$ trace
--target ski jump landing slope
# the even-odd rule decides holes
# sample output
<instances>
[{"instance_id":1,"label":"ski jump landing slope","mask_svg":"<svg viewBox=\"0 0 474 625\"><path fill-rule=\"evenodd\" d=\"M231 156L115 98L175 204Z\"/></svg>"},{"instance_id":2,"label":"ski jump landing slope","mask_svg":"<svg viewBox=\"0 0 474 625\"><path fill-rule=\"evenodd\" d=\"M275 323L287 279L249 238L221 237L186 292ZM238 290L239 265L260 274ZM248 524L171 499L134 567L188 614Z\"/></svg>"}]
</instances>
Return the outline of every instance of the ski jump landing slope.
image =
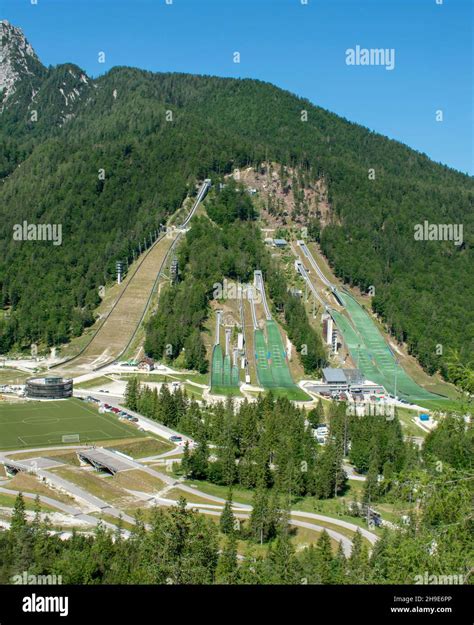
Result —
<instances>
[{"instance_id":1,"label":"ski jump landing slope","mask_svg":"<svg viewBox=\"0 0 474 625\"><path fill-rule=\"evenodd\" d=\"M238 362L232 366L230 353L224 354L220 342L220 328L222 317L222 311L218 310L216 313L216 335L212 354L211 373L211 392L225 392L225 389L235 388L239 388L239 377Z\"/></svg>"},{"instance_id":2,"label":"ski jump landing slope","mask_svg":"<svg viewBox=\"0 0 474 625\"><path fill-rule=\"evenodd\" d=\"M166 264L171 251L187 228L199 204L204 197L210 185L210 180L206 179L200 189L192 209L185 221L180 228L170 231L155 242L144 255L132 275L127 278L122 291L108 316L99 328L85 349L76 357L66 362L58 364L56 368L62 373L72 375L98 369L118 359L127 348L135 335L148 307L152 294Z\"/></svg>"},{"instance_id":3,"label":"ski jump landing slope","mask_svg":"<svg viewBox=\"0 0 474 625\"><path fill-rule=\"evenodd\" d=\"M325 277L304 241L298 241L298 245L301 249L304 256L309 261L310 265L323 284L330 289L337 302L344 307L344 312L335 310L326 303L326 310L330 313L342 336L353 361L363 373L366 378L384 387L388 393L411 402L443 399L443 397L430 392L418 385L405 371L397 361L387 342L374 321L362 306L346 291L341 291ZM299 271L307 281L314 282L308 274Z\"/></svg>"},{"instance_id":4,"label":"ski jump landing slope","mask_svg":"<svg viewBox=\"0 0 474 625\"><path fill-rule=\"evenodd\" d=\"M255 355L257 374L260 385L266 388L291 388L295 387L288 365L287 356L279 329L277 324L273 319L266 298L263 276L261 271L254 271L254 282L255 288L260 294L266 318L265 325L267 338L256 322L255 303L253 297L249 297L252 308L252 315L254 322L254 335Z\"/></svg>"}]
</instances>

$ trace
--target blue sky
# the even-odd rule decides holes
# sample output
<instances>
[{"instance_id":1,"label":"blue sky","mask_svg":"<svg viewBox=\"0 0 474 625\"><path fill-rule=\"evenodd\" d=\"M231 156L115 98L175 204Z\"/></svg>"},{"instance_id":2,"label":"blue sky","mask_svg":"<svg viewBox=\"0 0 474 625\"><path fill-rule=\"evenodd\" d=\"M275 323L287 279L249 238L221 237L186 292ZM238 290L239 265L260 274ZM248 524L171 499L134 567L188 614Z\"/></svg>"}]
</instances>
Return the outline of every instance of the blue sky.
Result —
<instances>
[{"instance_id":1,"label":"blue sky","mask_svg":"<svg viewBox=\"0 0 474 625\"><path fill-rule=\"evenodd\" d=\"M238 77L252 77L271 82L309 99L314 103L428 154L432 159L473 174L473 105L472 6L470 0L308 0L306 5L300 0L173 0L170 6L163 0L38 0L35 6L28 0L0 0L0 17L22 28L45 65L72 62L78 64L90 75L96 76L116 65L128 65L156 71L176 71ZM358 45L364 48L395 49L395 67L391 72L380 66L347 66L345 51ZM106 63L97 63L100 50L106 53ZM233 63L233 54L240 52L240 64ZM436 113L443 111L443 122L436 121Z\"/></svg>"}]
</instances>

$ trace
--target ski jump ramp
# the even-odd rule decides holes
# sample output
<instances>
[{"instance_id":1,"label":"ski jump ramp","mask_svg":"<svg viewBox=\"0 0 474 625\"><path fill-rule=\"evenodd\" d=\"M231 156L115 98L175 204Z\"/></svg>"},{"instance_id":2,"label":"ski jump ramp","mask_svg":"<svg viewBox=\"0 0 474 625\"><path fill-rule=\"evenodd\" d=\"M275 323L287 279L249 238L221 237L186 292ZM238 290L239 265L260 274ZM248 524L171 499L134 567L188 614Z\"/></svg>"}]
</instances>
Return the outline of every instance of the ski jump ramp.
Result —
<instances>
[{"instance_id":1,"label":"ski jump ramp","mask_svg":"<svg viewBox=\"0 0 474 625\"><path fill-rule=\"evenodd\" d=\"M316 299L323 304L333 319L345 343L353 361L367 379L383 386L389 394L400 397L414 403L418 401L443 399L443 397L427 391L415 382L400 365L387 342L372 318L362 306L346 290L340 291L325 277L304 241L297 241L302 253L317 276L331 291L337 302L344 308L344 312L333 309L327 303L322 300L304 266L299 260L295 261L295 267L309 286Z\"/></svg>"}]
</instances>

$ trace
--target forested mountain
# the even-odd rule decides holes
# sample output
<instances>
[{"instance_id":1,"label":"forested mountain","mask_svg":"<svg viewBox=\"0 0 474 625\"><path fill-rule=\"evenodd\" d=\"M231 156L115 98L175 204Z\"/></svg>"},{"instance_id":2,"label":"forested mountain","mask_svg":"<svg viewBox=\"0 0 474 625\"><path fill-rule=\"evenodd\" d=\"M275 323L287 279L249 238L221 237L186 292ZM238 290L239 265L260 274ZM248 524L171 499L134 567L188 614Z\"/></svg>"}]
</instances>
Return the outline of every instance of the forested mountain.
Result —
<instances>
[{"instance_id":1,"label":"forested mountain","mask_svg":"<svg viewBox=\"0 0 474 625\"><path fill-rule=\"evenodd\" d=\"M34 56L28 55L30 65L12 73L12 60L29 47L12 28L2 23L2 43L8 42L9 54L1 57L0 76L12 76L13 86L3 93L0 138L0 283L3 307L11 314L0 324L0 352L28 346L33 340L46 345L58 344L81 332L98 302L97 287L112 276L115 260L131 259L139 241L150 233L194 191L196 181L230 171L235 166L255 165L267 160L298 167L309 181L323 176L328 190L332 219L321 231L321 245L339 277L364 289L375 286L374 306L400 340L406 340L411 350L428 370L445 369L444 358L450 349L457 349L463 362L469 361L474 333L472 271L473 179L431 161L426 156L347 121L274 86L262 82L167 73L159 74L119 66L94 81L72 64L45 69ZM431 223L464 224L464 243L414 241L414 226L426 219ZM12 240L12 227L21 222L62 224L62 244ZM443 345L443 355L437 355L436 345ZM37 121L32 121L31 111L37 111ZM302 110L307 111L307 121L302 121Z\"/></svg>"}]
</instances>

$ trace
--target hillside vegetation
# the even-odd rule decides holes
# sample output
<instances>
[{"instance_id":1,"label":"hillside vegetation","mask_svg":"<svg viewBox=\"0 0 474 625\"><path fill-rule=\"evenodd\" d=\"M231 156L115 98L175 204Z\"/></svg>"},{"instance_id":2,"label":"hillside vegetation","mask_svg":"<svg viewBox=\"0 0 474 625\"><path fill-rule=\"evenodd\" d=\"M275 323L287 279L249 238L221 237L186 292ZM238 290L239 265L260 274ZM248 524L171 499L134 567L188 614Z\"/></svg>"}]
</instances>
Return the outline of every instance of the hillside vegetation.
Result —
<instances>
[{"instance_id":1,"label":"hillside vegetation","mask_svg":"<svg viewBox=\"0 0 474 625\"><path fill-rule=\"evenodd\" d=\"M322 248L339 277L363 290L375 286L374 308L429 372L440 370L449 378L445 355L456 349L464 365L472 355L474 325L472 227L473 182L469 177L432 162L425 156L349 122L269 84L251 80L239 80L177 74L158 74L127 68L115 68L97 80L81 79L83 72L74 66L62 66L45 71L37 78L41 86L35 104L40 116L36 125L28 120L32 105L19 102L3 110L0 143L7 147L0 169L4 177L0 189L0 283L3 307L11 313L0 325L0 352L28 346L33 340L47 346L66 341L91 323L99 285L112 278L116 260L132 260L134 251L194 190L196 181L230 172L235 166L258 165L266 159L299 168L303 184L324 177L333 219L320 233ZM13 241L12 226L25 220L31 223L62 223L63 244L57 247L47 242ZM463 223L464 243L414 241L414 226L426 219L431 223ZM57 98L59 77L82 83L68 115L64 115L64 101ZM215 219L226 223L224 202L215 206ZM308 122L301 121L301 110L308 111ZM375 169L375 180L369 178L369 169Z\"/></svg>"}]
</instances>

